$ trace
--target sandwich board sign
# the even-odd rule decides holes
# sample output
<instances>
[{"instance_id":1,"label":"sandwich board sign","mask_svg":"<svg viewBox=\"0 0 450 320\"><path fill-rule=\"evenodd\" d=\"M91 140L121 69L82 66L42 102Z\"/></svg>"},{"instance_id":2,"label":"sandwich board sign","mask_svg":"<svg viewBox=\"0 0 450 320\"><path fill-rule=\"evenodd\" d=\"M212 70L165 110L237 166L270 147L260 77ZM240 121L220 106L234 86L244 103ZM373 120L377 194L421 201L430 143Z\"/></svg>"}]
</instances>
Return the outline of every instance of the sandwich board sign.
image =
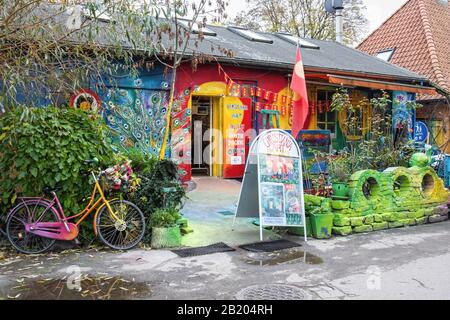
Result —
<instances>
[{"instance_id":1,"label":"sandwich board sign","mask_svg":"<svg viewBox=\"0 0 450 320\"><path fill-rule=\"evenodd\" d=\"M293 137L284 130L276 129L271 129L263 132L255 138L250 148L239 197L238 204L233 222L233 226L236 218L242 217L251 218L249 217L259 218L260 232L260 240L263 240L263 226L298 227L304 227L305 242L307 241L306 232L302 169L302 160L300 148Z\"/></svg>"}]
</instances>

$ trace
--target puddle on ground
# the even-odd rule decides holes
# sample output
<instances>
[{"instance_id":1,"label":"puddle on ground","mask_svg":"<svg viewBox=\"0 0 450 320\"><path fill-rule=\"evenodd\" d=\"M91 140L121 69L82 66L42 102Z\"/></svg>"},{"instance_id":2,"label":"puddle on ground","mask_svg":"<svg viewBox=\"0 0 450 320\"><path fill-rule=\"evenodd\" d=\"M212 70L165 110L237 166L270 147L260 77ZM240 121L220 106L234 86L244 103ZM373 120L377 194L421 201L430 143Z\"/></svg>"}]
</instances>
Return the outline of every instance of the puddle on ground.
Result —
<instances>
[{"instance_id":1,"label":"puddle on ground","mask_svg":"<svg viewBox=\"0 0 450 320\"><path fill-rule=\"evenodd\" d=\"M272 266L290 263L303 263L313 265L315 265L323 263L323 259L319 257L304 251L296 250L291 250L287 251L281 251L270 253L258 253L251 257L246 257L244 260L245 263L250 265L265 266Z\"/></svg>"},{"instance_id":2,"label":"puddle on ground","mask_svg":"<svg viewBox=\"0 0 450 320\"><path fill-rule=\"evenodd\" d=\"M28 300L122 300L133 299L141 297L148 297L151 293L150 286L145 283L133 281L118 277L96 277L82 276L79 278L68 278L54 279L50 278L46 279L41 278L37 279L30 279L22 278L17 280L18 284L10 289L6 297L7 299Z\"/></svg>"}]
</instances>

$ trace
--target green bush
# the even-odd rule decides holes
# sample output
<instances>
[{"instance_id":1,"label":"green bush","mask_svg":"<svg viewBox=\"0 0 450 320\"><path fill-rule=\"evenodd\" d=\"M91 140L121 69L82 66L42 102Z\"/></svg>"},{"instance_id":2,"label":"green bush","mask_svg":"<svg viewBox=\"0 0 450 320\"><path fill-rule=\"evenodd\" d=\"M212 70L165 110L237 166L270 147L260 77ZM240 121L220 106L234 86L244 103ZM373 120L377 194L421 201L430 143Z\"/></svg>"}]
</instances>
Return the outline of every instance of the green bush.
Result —
<instances>
[{"instance_id":1,"label":"green bush","mask_svg":"<svg viewBox=\"0 0 450 320\"><path fill-rule=\"evenodd\" d=\"M177 222L181 217L179 210L175 208L167 208L165 209L157 209L153 214L151 217L150 222L150 226L153 228L165 228L177 226L176 225Z\"/></svg>"},{"instance_id":2,"label":"green bush","mask_svg":"<svg viewBox=\"0 0 450 320\"><path fill-rule=\"evenodd\" d=\"M104 167L114 163L115 159L112 149L105 139L104 126L83 111L74 109L59 109L52 107L46 108L31 108L27 110L27 117L23 119L23 110L19 109L10 112L0 117L0 170L1 212L3 213L14 204L17 197L21 195L32 196L42 195L43 188L48 186L52 188L58 185L62 188L57 194L67 212L73 213L82 210L84 204L81 200L90 195L91 189L89 182L89 176L81 174L91 169L89 165L85 164L84 160L96 157L100 160L99 166Z\"/></svg>"},{"instance_id":3,"label":"green bush","mask_svg":"<svg viewBox=\"0 0 450 320\"><path fill-rule=\"evenodd\" d=\"M148 219L155 210L160 208L167 207L181 208L186 194L186 192L178 178L176 172L176 166L171 160L163 160L157 162L149 173L144 174L136 173L140 179L140 184L138 190L129 196L130 200L136 203L143 212L147 219ZM166 192L168 188L170 188L170 192Z\"/></svg>"},{"instance_id":4,"label":"green bush","mask_svg":"<svg viewBox=\"0 0 450 320\"><path fill-rule=\"evenodd\" d=\"M135 203L141 210L145 217L146 221L151 221L154 213L159 209L163 209L167 207L178 210L182 208L184 198L186 197L186 192L178 178L177 167L173 161L169 160L156 161L150 158L146 164L138 165L137 168L146 168L141 171L136 171L136 165L133 167L140 181L140 185L136 191L128 195L129 200ZM152 226L151 223L147 225L146 235L143 242L149 242L151 238L151 230ZM135 160L131 155L132 165Z\"/></svg>"},{"instance_id":5,"label":"green bush","mask_svg":"<svg viewBox=\"0 0 450 320\"><path fill-rule=\"evenodd\" d=\"M134 172L141 176L150 174L155 168L158 162L158 159L152 156L145 155L141 150L134 148L130 148L121 156L126 160L130 160Z\"/></svg>"}]
</instances>

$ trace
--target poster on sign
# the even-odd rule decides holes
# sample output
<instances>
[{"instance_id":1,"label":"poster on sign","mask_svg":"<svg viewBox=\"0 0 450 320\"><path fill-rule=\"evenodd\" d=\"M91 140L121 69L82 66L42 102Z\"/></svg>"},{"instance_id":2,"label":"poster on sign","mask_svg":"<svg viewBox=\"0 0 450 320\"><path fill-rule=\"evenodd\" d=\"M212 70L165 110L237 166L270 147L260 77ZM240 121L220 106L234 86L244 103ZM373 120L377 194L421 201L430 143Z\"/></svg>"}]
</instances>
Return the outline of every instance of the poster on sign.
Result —
<instances>
[{"instance_id":1,"label":"poster on sign","mask_svg":"<svg viewBox=\"0 0 450 320\"><path fill-rule=\"evenodd\" d=\"M267 226L298 227L306 228L305 218L302 171L302 160L300 150L294 138L288 132L278 129L272 129L262 132L252 143L245 171L237 208L235 219L239 217L258 217L260 226L260 238L262 242L262 227Z\"/></svg>"}]
</instances>

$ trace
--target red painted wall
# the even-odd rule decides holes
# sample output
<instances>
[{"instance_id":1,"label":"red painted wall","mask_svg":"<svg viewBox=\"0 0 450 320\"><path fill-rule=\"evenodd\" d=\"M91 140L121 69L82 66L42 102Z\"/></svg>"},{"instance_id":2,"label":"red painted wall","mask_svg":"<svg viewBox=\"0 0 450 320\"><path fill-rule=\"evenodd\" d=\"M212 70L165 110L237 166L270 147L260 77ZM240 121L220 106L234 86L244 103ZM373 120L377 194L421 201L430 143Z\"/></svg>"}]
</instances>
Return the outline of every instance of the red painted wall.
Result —
<instances>
[{"instance_id":1,"label":"red painted wall","mask_svg":"<svg viewBox=\"0 0 450 320\"><path fill-rule=\"evenodd\" d=\"M191 178L191 166L188 162L190 161L191 137L191 115L188 106L189 99L195 86L199 86L205 83L214 81L225 82L225 78L223 73L219 71L218 64L199 65L196 71L192 70L191 64L186 64L177 69L176 88L176 92L172 116L172 137L171 141L172 157L178 162L183 177L183 181L189 181ZM288 86L288 80L286 76L286 72L269 71L260 69L254 69L232 66L221 66L229 76L236 82L254 82L256 86L276 93L284 89Z\"/></svg>"}]
</instances>

